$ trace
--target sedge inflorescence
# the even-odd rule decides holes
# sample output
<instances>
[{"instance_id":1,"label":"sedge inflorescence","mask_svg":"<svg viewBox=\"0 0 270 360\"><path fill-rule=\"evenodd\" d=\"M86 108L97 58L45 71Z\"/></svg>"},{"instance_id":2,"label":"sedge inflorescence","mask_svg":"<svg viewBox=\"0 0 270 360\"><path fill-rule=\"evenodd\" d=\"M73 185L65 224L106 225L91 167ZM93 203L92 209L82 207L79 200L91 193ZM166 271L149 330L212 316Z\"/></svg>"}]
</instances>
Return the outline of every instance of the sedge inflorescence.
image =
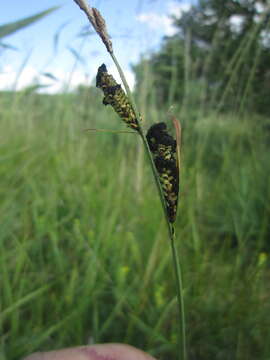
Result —
<instances>
[{"instance_id":1,"label":"sedge inflorescence","mask_svg":"<svg viewBox=\"0 0 270 360\"><path fill-rule=\"evenodd\" d=\"M103 105L111 105L122 120L131 128L137 131L140 131L140 127L134 110L127 96L123 90L120 84L116 82L112 75L108 74L105 64L102 64L98 69L96 80L96 87L101 88L104 94Z\"/></svg>"},{"instance_id":2,"label":"sedge inflorescence","mask_svg":"<svg viewBox=\"0 0 270 360\"><path fill-rule=\"evenodd\" d=\"M154 161L159 177L166 203L167 215L170 223L174 223L176 218L178 198L179 188L179 173L176 148L177 146L176 140L167 132L167 127L165 123L161 122L151 126L148 131L146 136Z\"/></svg>"},{"instance_id":3,"label":"sedge inflorescence","mask_svg":"<svg viewBox=\"0 0 270 360\"><path fill-rule=\"evenodd\" d=\"M166 204L166 210L168 219L170 223L174 223L176 218L179 187L179 172L176 147L177 148L176 140L172 136L168 134L166 124L162 122L152 125L149 129L146 135L146 137L153 160L159 179ZM141 129L134 110L127 96L121 87L108 72L104 63L98 69L96 80L96 86L104 92L103 105L111 105L122 120L131 128L141 133Z\"/></svg>"}]
</instances>

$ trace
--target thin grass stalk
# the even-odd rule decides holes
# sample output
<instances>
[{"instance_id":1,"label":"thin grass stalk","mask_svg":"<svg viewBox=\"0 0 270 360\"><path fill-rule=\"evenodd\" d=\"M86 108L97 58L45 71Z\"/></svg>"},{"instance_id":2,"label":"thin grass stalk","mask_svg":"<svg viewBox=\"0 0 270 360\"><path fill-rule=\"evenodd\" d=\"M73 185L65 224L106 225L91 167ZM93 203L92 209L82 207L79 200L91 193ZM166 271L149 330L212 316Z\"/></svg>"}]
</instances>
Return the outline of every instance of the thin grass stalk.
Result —
<instances>
[{"instance_id":1,"label":"thin grass stalk","mask_svg":"<svg viewBox=\"0 0 270 360\"><path fill-rule=\"evenodd\" d=\"M185 33L184 52L184 93L182 105L182 108L186 110L188 109L190 101L190 88L189 83L190 85L191 70L190 72L192 60L191 55L191 44L192 38L191 31L189 28L186 34Z\"/></svg>"},{"instance_id":2,"label":"thin grass stalk","mask_svg":"<svg viewBox=\"0 0 270 360\"><path fill-rule=\"evenodd\" d=\"M136 116L138 120L139 121L141 117L137 108L136 104L134 100L130 89L126 79L123 71L118 61L113 52L109 52L110 55L116 67L122 81L128 97L132 105L135 112Z\"/></svg>"},{"instance_id":3,"label":"thin grass stalk","mask_svg":"<svg viewBox=\"0 0 270 360\"><path fill-rule=\"evenodd\" d=\"M179 256L176 248L175 239L175 233L171 236L170 237L170 241L172 253L174 268L176 278L176 282L177 286L176 287L180 318L179 330L180 334L180 344L181 350L179 358L180 359L187 360L186 333L185 314L185 310L183 292L183 288L182 271Z\"/></svg>"},{"instance_id":4,"label":"thin grass stalk","mask_svg":"<svg viewBox=\"0 0 270 360\"><path fill-rule=\"evenodd\" d=\"M175 45L174 43L172 47L171 62L171 74L169 91L168 100L168 105L170 106L172 105L175 98L178 80L177 78L178 73L177 62L177 54L179 47Z\"/></svg>"},{"instance_id":5,"label":"thin grass stalk","mask_svg":"<svg viewBox=\"0 0 270 360\"><path fill-rule=\"evenodd\" d=\"M241 50L241 53L239 54L239 58L236 62L231 76L228 82L221 98L217 106L217 112L219 112L224 104L225 101L228 93L230 90L232 85L235 80L239 70L240 66L244 63L245 59L245 55L247 54L250 49L250 48L258 35L259 29L260 31L261 22L256 23L251 30L247 33L246 38L246 42Z\"/></svg>"},{"instance_id":6,"label":"thin grass stalk","mask_svg":"<svg viewBox=\"0 0 270 360\"><path fill-rule=\"evenodd\" d=\"M245 104L248 96L248 93L251 88L252 82L255 76L255 75L260 58L261 53L262 51L262 47L260 46L258 46L256 50L256 51L253 64L251 69L249 73L248 80L247 78L246 84L241 100L239 108L240 108L239 111L240 114L243 113ZM269 23L267 28L269 32L270 23Z\"/></svg>"},{"instance_id":7,"label":"thin grass stalk","mask_svg":"<svg viewBox=\"0 0 270 360\"><path fill-rule=\"evenodd\" d=\"M173 225L170 223L167 212L165 199L163 194L163 190L159 178L149 146L145 135L140 126L138 131L141 137L152 171L158 191L159 196L162 206L167 226L172 252L174 268L176 279L176 287L180 321L179 325L179 343L181 344L178 356L179 360L187 360L186 349L185 322L185 314L183 296L183 291L181 269L180 263L175 244L175 233ZM84 0L74 0L85 13L98 34L101 38L115 65L122 81L128 98L133 107L137 119L140 121L141 117L127 82L123 71L117 59L114 54L111 41L109 39L107 32L105 20L104 20L99 12L96 13L96 9L89 7ZM101 33L105 34L105 39L101 34ZM98 17L94 18L93 19L93 14ZM102 25L99 27L99 22Z\"/></svg>"},{"instance_id":8,"label":"thin grass stalk","mask_svg":"<svg viewBox=\"0 0 270 360\"><path fill-rule=\"evenodd\" d=\"M179 360L187 360L186 343L185 316L185 312L183 294L183 290L182 273L181 268L180 261L175 244L175 231L173 225L170 223L167 212L165 199L163 194L163 190L159 178L147 140L145 135L141 130L140 133L147 156L150 163L153 175L157 188L160 200L162 205L164 216L165 217L171 246L173 262L176 280L176 286L177 298L179 310L180 321L179 328L179 337L180 351L178 356ZM110 54L116 66L127 93L127 95L134 109L137 119L140 119L140 115L138 111L134 100L121 67L113 53Z\"/></svg>"}]
</instances>

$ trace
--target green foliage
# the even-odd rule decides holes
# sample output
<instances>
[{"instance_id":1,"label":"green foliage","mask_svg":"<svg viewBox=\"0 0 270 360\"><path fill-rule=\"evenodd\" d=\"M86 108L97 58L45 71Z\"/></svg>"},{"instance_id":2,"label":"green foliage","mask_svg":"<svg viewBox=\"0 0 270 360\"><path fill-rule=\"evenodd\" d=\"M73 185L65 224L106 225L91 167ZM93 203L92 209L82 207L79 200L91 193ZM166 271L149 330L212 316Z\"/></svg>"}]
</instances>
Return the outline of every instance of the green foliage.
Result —
<instances>
[{"instance_id":1,"label":"green foliage","mask_svg":"<svg viewBox=\"0 0 270 360\"><path fill-rule=\"evenodd\" d=\"M178 33L172 37L165 38L161 49L147 60L153 70L153 83L157 93L159 102L170 106L173 102L184 103L188 101L190 106L196 103L209 110L214 106L219 110L226 111L239 111L244 112L255 111L262 114L270 114L269 105L266 100L269 96L269 78L270 48L269 37L270 33L269 8L266 1L234 1L200 0L197 5L193 5L189 11L183 13L179 19L175 19L175 23L178 29ZM139 64L135 69L137 73L140 87L140 70L143 64ZM198 98L196 88L201 90Z\"/></svg>"},{"instance_id":2,"label":"green foliage","mask_svg":"<svg viewBox=\"0 0 270 360\"><path fill-rule=\"evenodd\" d=\"M133 134L111 134L82 132L86 128L126 129L124 125L111 110L101 106L102 96L98 90L81 87L77 94L39 95L30 92L0 93L1 138L0 175L1 224L0 229L0 274L1 312L0 316L1 354L3 359L15 360L33 351L85 344L90 340L100 342L108 341L123 342L139 347L161 359L172 358L175 353L177 328L176 314L177 309L170 251L166 238L166 227L160 220L162 211L147 163L140 166L137 155L138 137ZM251 115L242 117L209 115L205 117L194 116L194 110L181 117L184 132L179 215L176 224L179 239L177 246L183 260L189 359L211 359L264 360L270 358L269 281L269 237L270 195L269 180L270 164L268 160L269 136L264 127L268 126L268 120ZM161 111L156 117L156 108L149 108L149 124L166 117Z\"/></svg>"},{"instance_id":3,"label":"green foliage","mask_svg":"<svg viewBox=\"0 0 270 360\"><path fill-rule=\"evenodd\" d=\"M145 58L138 64L133 66L133 70L135 71L138 88L142 86L145 70L145 66L149 66L153 80L152 84L152 88L155 89L155 100L159 103L170 102L171 99L182 98L184 94L184 58L183 41L173 37L173 38L165 40L161 49L157 54L153 53L149 59Z\"/></svg>"}]
</instances>

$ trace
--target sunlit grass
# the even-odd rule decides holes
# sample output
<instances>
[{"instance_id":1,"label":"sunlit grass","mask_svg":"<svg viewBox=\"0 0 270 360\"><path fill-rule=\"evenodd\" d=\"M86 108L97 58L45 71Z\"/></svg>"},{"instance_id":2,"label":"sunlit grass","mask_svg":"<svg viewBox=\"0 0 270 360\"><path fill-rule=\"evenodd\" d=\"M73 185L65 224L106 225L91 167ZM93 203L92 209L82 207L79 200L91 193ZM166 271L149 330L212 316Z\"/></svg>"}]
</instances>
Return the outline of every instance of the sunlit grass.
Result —
<instances>
[{"instance_id":1,"label":"sunlit grass","mask_svg":"<svg viewBox=\"0 0 270 360\"><path fill-rule=\"evenodd\" d=\"M166 227L160 220L162 214L148 167L142 162L144 176L138 189L137 137L133 135L90 133L82 131L88 127L99 127L111 129L125 128L111 112L101 106L97 93L90 94L85 105L74 95L40 97L33 95L12 94L0 97L1 119L0 193L1 203L0 254L1 280L1 313L0 317L1 349L4 359L17 359L37 349L49 349L93 342L111 341L126 342L151 353L161 359L167 359L175 355L177 327L177 310L169 246L164 241ZM269 344L269 261L267 256L269 231L269 165L267 150L269 138L264 130L265 119L248 116L236 119L226 116L209 116L202 118L183 118L184 144L180 214L176 225L181 241L177 245L182 257L185 276L185 296L188 316L187 327L190 359L267 359L270 353ZM159 121L153 116L149 121Z\"/></svg>"}]
</instances>

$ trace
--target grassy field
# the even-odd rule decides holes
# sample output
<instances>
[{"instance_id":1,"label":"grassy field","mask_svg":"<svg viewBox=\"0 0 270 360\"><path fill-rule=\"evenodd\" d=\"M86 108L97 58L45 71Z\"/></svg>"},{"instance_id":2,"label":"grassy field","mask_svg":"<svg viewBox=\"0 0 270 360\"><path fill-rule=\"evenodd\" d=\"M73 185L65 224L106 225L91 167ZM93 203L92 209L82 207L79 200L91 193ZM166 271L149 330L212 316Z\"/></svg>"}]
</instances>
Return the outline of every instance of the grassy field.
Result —
<instances>
[{"instance_id":1,"label":"grassy field","mask_svg":"<svg viewBox=\"0 0 270 360\"><path fill-rule=\"evenodd\" d=\"M148 164L142 152L139 138L133 134L111 134L83 132L85 128L92 127L122 130L126 128L111 110L101 105L101 94L93 90L80 95L39 96L25 92L0 95L0 208L1 212L0 243L0 279L1 307L0 322L1 344L0 359L16 360L33 351L97 342L124 342L138 347L163 360L175 357L177 346L177 309L172 264L165 223L161 222L162 211ZM184 278L184 293L186 306L188 351L190 360L268 360L270 356L270 288L269 273L270 199L269 124L266 119L250 115L231 115L203 114L196 110L182 112L180 116L183 128L183 148L180 207L176 226L178 250L183 264ZM156 109L148 109L147 125L164 119L166 115Z\"/></svg>"}]
</instances>

